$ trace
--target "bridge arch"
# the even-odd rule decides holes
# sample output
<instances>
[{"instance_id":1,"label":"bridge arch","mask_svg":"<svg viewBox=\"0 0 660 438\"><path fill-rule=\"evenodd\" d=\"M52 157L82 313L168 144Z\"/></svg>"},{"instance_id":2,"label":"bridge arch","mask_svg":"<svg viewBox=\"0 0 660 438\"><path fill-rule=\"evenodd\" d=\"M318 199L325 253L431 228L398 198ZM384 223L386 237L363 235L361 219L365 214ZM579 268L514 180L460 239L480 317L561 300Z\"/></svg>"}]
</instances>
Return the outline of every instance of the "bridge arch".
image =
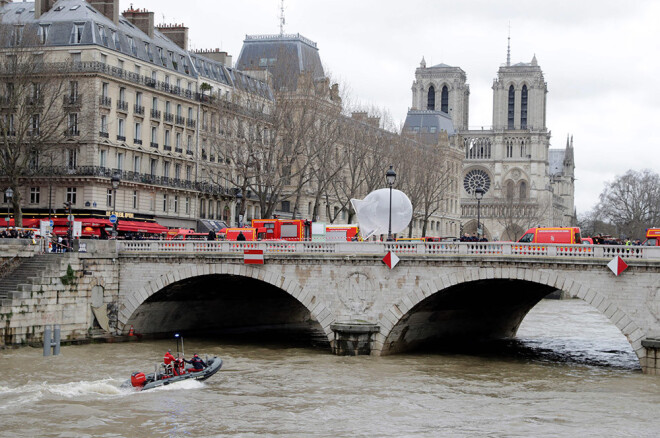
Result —
<instances>
[{"instance_id":1,"label":"bridge arch","mask_svg":"<svg viewBox=\"0 0 660 438\"><path fill-rule=\"evenodd\" d=\"M457 286L466 285L470 283L503 280L516 280L531 284L537 284L545 287L549 290L558 289L567 293L570 298L579 298L599 311L625 335L631 345L633 350L642 364L646 354L646 349L642 346L641 341L645 333L622 308L602 294L588 285L574 279L569 275L516 268L477 268L467 271L464 275L450 274L424 282L415 290L407 291L403 297L395 304L391 306L385 317L380 321L381 331L374 348L384 354L403 350L396 346L397 338L406 335L407 328L401 326L414 311L428 299L443 293ZM537 301L520 318L521 323L528 311L538 303ZM518 326L514 326L513 334L517 333Z\"/></svg>"},{"instance_id":2,"label":"bridge arch","mask_svg":"<svg viewBox=\"0 0 660 438\"><path fill-rule=\"evenodd\" d=\"M329 341L334 340L334 333L330 328L330 324L325 325L321 323L331 312L317 296L310 294L296 281L262 267L242 265L215 263L217 264L193 265L183 265L147 282L142 286L135 289L125 297L123 308L119 311L117 328L118 332L125 334L130 330L128 323L137 310L146 300L170 286L188 279L212 276L233 275L263 282L281 290L301 304L318 323Z\"/></svg>"}]
</instances>

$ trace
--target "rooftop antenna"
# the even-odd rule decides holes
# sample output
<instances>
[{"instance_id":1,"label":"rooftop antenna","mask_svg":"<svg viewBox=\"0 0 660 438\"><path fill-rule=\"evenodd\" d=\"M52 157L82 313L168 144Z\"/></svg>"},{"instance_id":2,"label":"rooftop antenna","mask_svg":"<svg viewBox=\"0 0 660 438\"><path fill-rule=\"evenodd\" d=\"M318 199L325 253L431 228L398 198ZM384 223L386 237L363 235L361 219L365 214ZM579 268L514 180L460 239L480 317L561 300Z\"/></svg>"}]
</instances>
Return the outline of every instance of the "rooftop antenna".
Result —
<instances>
[{"instance_id":1,"label":"rooftop antenna","mask_svg":"<svg viewBox=\"0 0 660 438\"><path fill-rule=\"evenodd\" d=\"M511 28L510 23L509 21L508 30L508 35L507 54L507 61L506 65L509 66L510 66L510 32Z\"/></svg>"},{"instance_id":2,"label":"rooftop antenna","mask_svg":"<svg viewBox=\"0 0 660 438\"><path fill-rule=\"evenodd\" d=\"M284 32L285 17L284 12L284 0L281 0L280 15L279 19L280 23L280 36L283 36Z\"/></svg>"}]
</instances>

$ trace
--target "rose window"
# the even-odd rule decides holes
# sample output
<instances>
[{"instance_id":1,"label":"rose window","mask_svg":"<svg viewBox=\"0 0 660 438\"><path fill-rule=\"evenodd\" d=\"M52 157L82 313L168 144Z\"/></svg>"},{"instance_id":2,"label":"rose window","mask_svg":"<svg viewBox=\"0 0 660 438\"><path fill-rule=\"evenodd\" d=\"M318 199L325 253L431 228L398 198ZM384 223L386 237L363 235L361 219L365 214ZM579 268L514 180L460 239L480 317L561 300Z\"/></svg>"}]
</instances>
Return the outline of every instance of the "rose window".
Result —
<instances>
[{"instance_id":1,"label":"rose window","mask_svg":"<svg viewBox=\"0 0 660 438\"><path fill-rule=\"evenodd\" d=\"M488 192L491 183L488 175L485 171L476 169L470 171L465 175L464 182L464 187L467 193L473 195L476 189L480 187L484 190L484 193Z\"/></svg>"}]
</instances>

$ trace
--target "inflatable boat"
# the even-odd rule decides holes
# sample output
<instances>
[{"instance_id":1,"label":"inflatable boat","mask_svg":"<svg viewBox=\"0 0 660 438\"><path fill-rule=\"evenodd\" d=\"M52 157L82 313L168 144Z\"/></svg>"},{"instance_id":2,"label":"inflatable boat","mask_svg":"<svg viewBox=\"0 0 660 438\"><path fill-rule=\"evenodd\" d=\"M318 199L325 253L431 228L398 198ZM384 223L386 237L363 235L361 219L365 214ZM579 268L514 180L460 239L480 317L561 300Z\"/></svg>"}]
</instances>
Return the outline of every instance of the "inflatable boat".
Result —
<instances>
[{"instance_id":1,"label":"inflatable boat","mask_svg":"<svg viewBox=\"0 0 660 438\"><path fill-rule=\"evenodd\" d=\"M196 370L193 368L180 368L175 372L162 372L157 368L155 372L150 374L146 374L142 372L136 372L132 374L130 379L124 382L121 386L123 388L132 388L139 391L151 389L158 387L172 384L186 380L193 379L200 381L204 381L212 376L221 368L223 361L217 357L206 359L206 367L201 370Z\"/></svg>"}]
</instances>

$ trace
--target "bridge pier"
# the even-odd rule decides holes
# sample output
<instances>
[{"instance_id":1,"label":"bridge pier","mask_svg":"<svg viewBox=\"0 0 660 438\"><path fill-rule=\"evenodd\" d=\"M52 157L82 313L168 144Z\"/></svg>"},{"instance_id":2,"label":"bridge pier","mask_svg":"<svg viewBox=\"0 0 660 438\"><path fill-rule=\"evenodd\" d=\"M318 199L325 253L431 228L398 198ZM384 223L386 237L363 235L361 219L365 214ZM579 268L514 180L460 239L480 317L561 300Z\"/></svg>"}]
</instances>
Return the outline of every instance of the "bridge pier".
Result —
<instances>
[{"instance_id":1,"label":"bridge pier","mask_svg":"<svg viewBox=\"0 0 660 438\"><path fill-rule=\"evenodd\" d=\"M646 357L641 361L642 369L645 374L654 375L660 375L660 337L655 338L649 338L642 340L642 345L646 350Z\"/></svg>"},{"instance_id":2,"label":"bridge pier","mask_svg":"<svg viewBox=\"0 0 660 438\"><path fill-rule=\"evenodd\" d=\"M370 355L373 345L373 334L380 332L380 327L376 324L361 322L349 322L345 323L337 323L331 324L331 328L334 332L334 340L332 350L335 355L349 356Z\"/></svg>"}]
</instances>

